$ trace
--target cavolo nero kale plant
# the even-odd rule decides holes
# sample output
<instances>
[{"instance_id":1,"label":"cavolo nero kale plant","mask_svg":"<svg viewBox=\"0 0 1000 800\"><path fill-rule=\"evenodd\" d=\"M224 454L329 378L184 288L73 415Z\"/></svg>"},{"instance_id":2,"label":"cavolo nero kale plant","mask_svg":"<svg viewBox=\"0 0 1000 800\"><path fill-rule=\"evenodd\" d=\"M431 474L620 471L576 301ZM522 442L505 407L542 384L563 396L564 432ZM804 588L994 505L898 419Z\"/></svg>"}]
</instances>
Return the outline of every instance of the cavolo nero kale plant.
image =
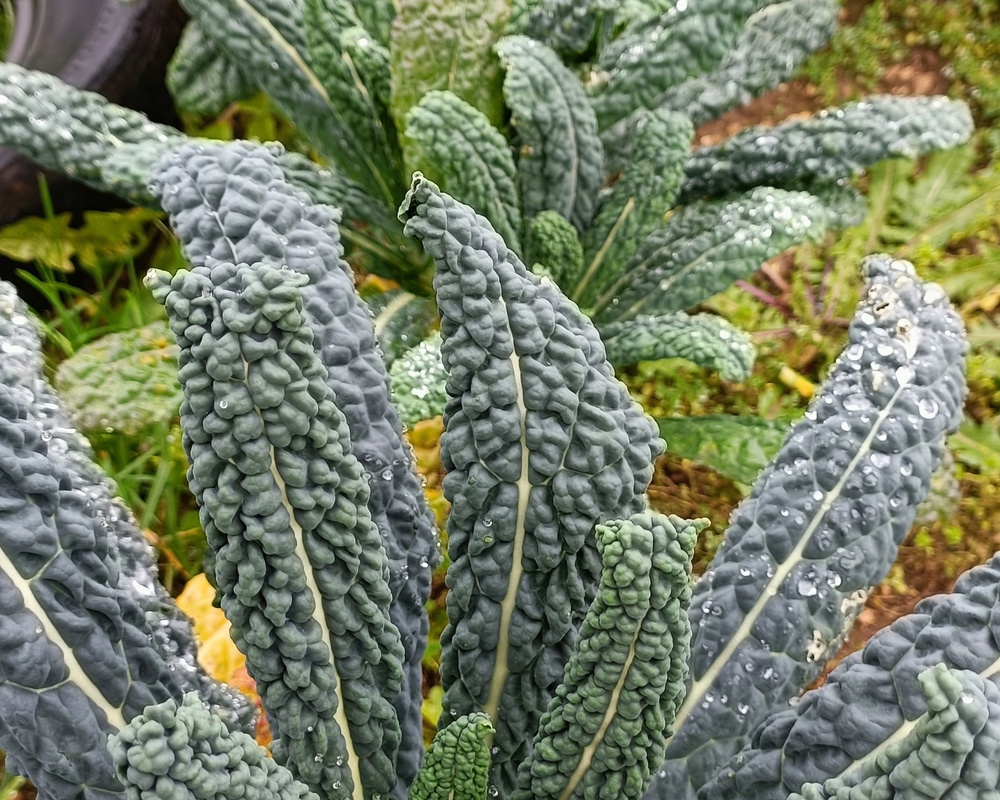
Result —
<instances>
[{"instance_id":1,"label":"cavolo nero kale plant","mask_svg":"<svg viewBox=\"0 0 1000 800\"><path fill-rule=\"evenodd\" d=\"M445 705L435 743L422 754L419 685L413 685L427 630L423 604L437 553L432 525L400 431L370 316L355 294L339 238L338 213L294 186L280 150L237 144L180 144L151 168L148 190L166 208L192 269L150 273L146 281L166 310L178 343L184 442L211 556L207 563L276 735L270 755L245 734L246 717L226 690L199 677L176 611L133 556L137 533L94 469L42 375L40 342L9 286L0 303L0 493L0 741L9 767L32 777L45 798L446 798L789 797L990 796L997 791L1000 582L996 560L965 575L952 595L929 599L839 666L821 689L798 696L839 646L871 587L886 574L961 413L966 345L961 324L940 287L920 282L909 263L878 255L864 262L868 288L828 379L735 516L706 575L691 586L689 560L702 523L656 513L644 498L661 443L654 426L615 379L595 324L547 277L534 275L485 218L417 174L398 211L404 229L433 259L448 394L442 450L449 515L448 627L442 639Z\"/></svg>"},{"instance_id":2,"label":"cavolo nero kale plant","mask_svg":"<svg viewBox=\"0 0 1000 800\"><path fill-rule=\"evenodd\" d=\"M169 82L180 108L208 115L255 91L264 91L306 137L325 166L290 153L280 156L287 179L314 199L343 209L342 232L354 263L404 286L370 298L384 355L390 361L425 338L435 321L430 294L430 263L395 220L395 208L413 170L419 169L451 195L482 213L529 268L548 276L597 323L614 364L679 355L737 381L748 375L756 353L748 335L718 316L686 312L793 244L859 220L864 203L845 181L868 165L886 157L911 157L964 142L972 130L967 107L944 98L877 97L770 128L751 129L717 145L692 148L693 129L787 79L807 55L823 45L836 26L837 0L635 0L628 2L544 0L482 0L349 2L345 0L181 0L191 19L171 66ZM156 203L149 191L151 167L163 153L185 139L182 133L43 76L8 64L0 70L0 142L20 149L46 165L141 203ZM398 367L400 388L414 385L404 366Z\"/></svg>"}]
</instances>

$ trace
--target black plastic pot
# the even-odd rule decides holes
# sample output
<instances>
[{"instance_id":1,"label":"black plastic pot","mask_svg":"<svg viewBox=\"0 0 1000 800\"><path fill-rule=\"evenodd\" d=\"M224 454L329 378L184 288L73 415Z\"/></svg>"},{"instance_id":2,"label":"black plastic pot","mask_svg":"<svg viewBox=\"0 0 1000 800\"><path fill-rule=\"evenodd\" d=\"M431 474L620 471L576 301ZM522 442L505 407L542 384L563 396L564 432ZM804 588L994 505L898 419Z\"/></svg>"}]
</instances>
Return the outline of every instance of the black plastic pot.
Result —
<instances>
[{"instance_id":1,"label":"black plastic pot","mask_svg":"<svg viewBox=\"0 0 1000 800\"><path fill-rule=\"evenodd\" d=\"M14 0L15 25L6 60L53 74L76 87L101 93L116 102L143 111L157 121L177 124L172 103L163 84L163 72L180 36L185 17L173 0L141 0L127 5L115 0ZM33 162L8 150L0 149L0 225L26 213L36 213L38 201L38 173L43 171ZM60 187L52 193L62 211L123 205L55 174L45 172L51 186Z\"/></svg>"}]
</instances>

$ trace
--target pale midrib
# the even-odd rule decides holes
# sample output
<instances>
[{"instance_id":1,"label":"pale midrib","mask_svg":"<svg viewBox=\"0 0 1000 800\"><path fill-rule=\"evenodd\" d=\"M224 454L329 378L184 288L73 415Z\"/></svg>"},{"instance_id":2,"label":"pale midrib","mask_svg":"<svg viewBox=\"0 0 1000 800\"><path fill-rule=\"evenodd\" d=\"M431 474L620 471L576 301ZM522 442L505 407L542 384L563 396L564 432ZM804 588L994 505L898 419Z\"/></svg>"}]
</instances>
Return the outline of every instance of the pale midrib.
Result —
<instances>
[{"instance_id":1,"label":"pale midrib","mask_svg":"<svg viewBox=\"0 0 1000 800\"><path fill-rule=\"evenodd\" d=\"M245 13L260 25L270 40L292 60L298 70L304 75L310 86L319 96L330 110L332 115L338 116L327 91L322 82L295 47L289 43L267 17L258 11L246 0L236 0L236 4L244 9ZM379 171L369 157L365 148L357 141L357 152L390 200L395 196L385 183ZM348 123L341 129L349 134L353 135L352 127Z\"/></svg>"},{"instance_id":2,"label":"pale midrib","mask_svg":"<svg viewBox=\"0 0 1000 800\"><path fill-rule=\"evenodd\" d=\"M285 482L278 471L274 448L271 447L271 473L282 495L282 500L290 520L290 526L296 541L295 552L303 566L303 570L307 587L316 602L313 618L321 628L323 639L328 645L331 665L338 677L335 691L337 695L337 707L334 713L334 719L339 726L344 738L347 754L347 760L354 783L354 799L363 800L364 794L361 781L359 760L351 736L343 691L343 682L340 677L332 647L332 638L322 605L322 596L317 583L311 561L305 548L303 530L296 520L295 509L288 500Z\"/></svg>"},{"instance_id":3,"label":"pale midrib","mask_svg":"<svg viewBox=\"0 0 1000 800\"><path fill-rule=\"evenodd\" d=\"M636 206L635 196L630 196L612 226L606 238L592 260L586 271L575 288L571 299L579 303L587 285L594 276L617 237L619 232Z\"/></svg>"},{"instance_id":4,"label":"pale midrib","mask_svg":"<svg viewBox=\"0 0 1000 800\"><path fill-rule=\"evenodd\" d=\"M108 723L117 730L124 728L127 723L121 709L108 701L103 692L89 677L77 658L75 651L63 638L35 596L31 588L32 579L23 579L5 551L0 547L0 568L20 591L25 608L36 617L46 637L62 651L63 660L68 672L67 680L78 686L93 704L104 713Z\"/></svg>"},{"instance_id":5,"label":"pale midrib","mask_svg":"<svg viewBox=\"0 0 1000 800\"><path fill-rule=\"evenodd\" d=\"M834 779L842 779L847 773L856 768L858 764L873 763L885 752L891 747L905 740L915 729L920 721L928 716L926 712L912 720L906 721L889 737L862 757L856 760L836 776L830 776ZM985 680L989 680L1000 671L1000 657L977 675Z\"/></svg>"},{"instance_id":6,"label":"pale midrib","mask_svg":"<svg viewBox=\"0 0 1000 800\"><path fill-rule=\"evenodd\" d=\"M521 471L517 482L518 498L516 525L508 587L501 605L501 617L493 676L484 710L496 724L498 717L499 706L504 685L509 674L508 659L509 639L507 635L516 605L517 594L523 572L522 557L525 535L525 523L527 504L532 485L529 479L529 451L526 440L526 422L527 410L525 406L519 359L516 353L512 353L510 359L517 395L517 401L521 415Z\"/></svg>"},{"instance_id":7,"label":"pale midrib","mask_svg":"<svg viewBox=\"0 0 1000 800\"><path fill-rule=\"evenodd\" d=\"M413 299L413 295L406 292L402 292L385 306L385 307L375 318L373 324L375 333L377 338L381 336L389 322L393 317Z\"/></svg>"},{"instance_id":8,"label":"pale midrib","mask_svg":"<svg viewBox=\"0 0 1000 800\"><path fill-rule=\"evenodd\" d=\"M567 785L560 796L560 800L569 800L591 764L596 749L601 743L616 714L621 694L627 677L636 654L635 648L641 629L641 625L637 628L633 637L628 656L625 662L620 676L613 691L601 725L591 741L582 751L578 765L570 777Z\"/></svg>"},{"instance_id":9,"label":"pale midrib","mask_svg":"<svg viewBox=\"0 0 1000 800\"><path fill-rule=\"evenodd\" d=\"M324 86L294 46L287 42L281 33L264 14L260 13L247 0L237 0L237 5L243 8L245 13L256 21L264 30L268 34L268 38L282 50L283 50L309 82L312 87L326 103L330 104L330 98Z\"/></svg>"},{"instance_id":10,"label":"pale midrib","mask_svg":"<svg viewBox=\"0 0 1000 800\"><path fill-rule=\"evenodd\" d=\"M843 489L846 482L862 459L869 451L870 446L882 424L889 415L907 383L901 383L879 414L869 432L833 489L827 493L809 524L784 562L778 565L773 576L762 590L760 596L722 650L702 677L693 683L675 720L674 730L679 732L687 717L709 689L722 669L732 657L737 649L750 635L753 627L762 612L791 572L801 562L803 552Z\"/></svg>"}]
</instances>

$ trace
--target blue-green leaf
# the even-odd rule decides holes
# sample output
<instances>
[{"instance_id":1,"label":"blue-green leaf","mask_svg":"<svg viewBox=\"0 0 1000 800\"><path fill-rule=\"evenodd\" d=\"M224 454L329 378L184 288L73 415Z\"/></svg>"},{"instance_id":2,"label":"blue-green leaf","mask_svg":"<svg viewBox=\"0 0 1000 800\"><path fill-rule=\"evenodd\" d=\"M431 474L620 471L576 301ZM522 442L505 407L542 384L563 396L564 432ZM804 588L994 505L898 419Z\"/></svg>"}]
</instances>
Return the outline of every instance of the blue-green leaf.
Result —
<instances>
[{"instance_id":1,"label":"blue-green leaf","mask_svg":"<svg viewBox=\"0 0 1000 800\"><path fill-rule=\"evenodd\" d=\"M603 148L597 134L596 119L579 81L564 65L556 53L541 43L523 36L504 38L496 48L506 71L503 90L520 143L519 167L521 196L526 222L545 209L555 210L571 222L582 233L590 223L596 207L597 195L603 183Z\"/></svg>"}]
</instances>

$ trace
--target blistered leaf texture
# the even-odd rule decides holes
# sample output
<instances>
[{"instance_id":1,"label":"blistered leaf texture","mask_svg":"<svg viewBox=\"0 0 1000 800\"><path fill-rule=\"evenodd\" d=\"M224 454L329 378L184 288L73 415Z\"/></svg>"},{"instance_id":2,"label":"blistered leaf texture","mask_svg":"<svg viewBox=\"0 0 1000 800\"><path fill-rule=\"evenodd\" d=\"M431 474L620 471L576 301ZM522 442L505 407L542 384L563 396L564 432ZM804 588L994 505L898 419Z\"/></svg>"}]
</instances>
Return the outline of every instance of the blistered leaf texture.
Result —
<instances>
[{"instance_id":1,"label":"blistered leaf texture","mask_svg":"<svg viewBox=\"0 0 1000 800\"><path fill-rule=\"evenodd\" d=\"M397 769L405 784L416 775L423 749L420 707L422 676L420 663L426 642L427 619L424 607L430 593L430 574L438 559L434 523L403 439L398 415L390 403L388 377L376 346L370 313L354 292L354 278L343 259L334 209L313 203L286 182L280 160L268 149L242 143L225 146L190 146L164 159L155 188L192 264L203 264L209 259L265 263L307 275L311 282L302 288L305 313L337 404L347 418L352 449L368 475L372 491L369 506L389 556L393 622L399 627L406 654L405 684L397 704L403 737Z\"/></svg>"},{"instance_id":2,"label":"blistered leaf texture","mask_svg":"<svg viewBox=\"0 0 1000 800\"><path fill-rule=\"evenodd\" d=\"M243 265L222 262L174 274L151 272L152 293L165 307L180 349L180 379L185 393L180 416L190 463L189 484L198 501L222 604L277 737L274 757L311 788L331 797L348 797L359 780L366 794L389 792L395 785L394 765L401 734L392 703L401 688L403 651L398 631L389 620L388 559L368 507L370 489L361 463L351 451L347 422L336 401L304 315L300 289L309 279L302 273L261 264Z\"/></svg>"},{"instance_id":3,"label":"blistered leaf texture","mask_svg":"<svg viewBox=\"0 0 1000 800\"><path fill-rule=\"evenodd\" d=\"M394 403L405 426L411 427L423 420L431 419L443 413L447 397L445 386L447 375L442 364L440 351L441 343L440 335L435 332L431 337L405 353L393 362L390 371Z\"/></svg>"},{"instance_id":4,"label":"blistered leaf texture","mask_svg":"<svg viewBox=\"0 0 1000 800\"><path fill-rule=\"evenodd\" d=\"M729 200L695 203L680 209L642 242L614 281L600 293L591 306L595 319L601 324L633 318L640 314L661 315L686 309L726 288L735 280L749 276L768 259L799 242L822 235L828 228L826 205L819 198L807 193L761 187Z\"/></svg>"},{"instance_id":5,"label":"blistered leaf texture","mask_svg":"<svg viewBox=\"0 0 1000 800\"><path fill-rule=\"evenodd\" d=\"M756 127L745 130L719 144L695 150L685 167L685 176L680 203L707 196L716 196L761 185L792 188L814 181L836 181L857 174L865 167L885 158L913 158L937 150L953 147L968 140L973 130L973 122L969 109L963 102L941 97L916 97L875 96L839 108L827 109L808 119L786 122L770 128Z\"/></svg>"},{"instance_id":6,"label":"blistered leaf texture","mask_svg":"<svg viewBox=\"0 0 1000 800\"><path fill-rule=\"evenodd\" d=\"M511 800L538 800L566 798L640 799L663 753L663 743L685 692L690 639L689 606L691 559L698 533L708 525L706 520L691 522L677 517L646 513L597 526L596 537L603 564L599 592L587 615L563 678L540 723L530 758L518 770L518 787Z\"/></svg>"},{"instance_id":7,"label":"blistered leaf texture","mask_svg":"<svg viewBox=\"0 0 1000 800\"><path fill-rule=\"evenodd\" d=\"M512 19L511 33L520 33L544 43L564 57L580 56L586 52L592 44L603 16L606 12L613 11L620 4L607 0L541 0L528 9L528 3L514 4L517 13L516 28Z\"/></svg>"},{"instance_id":8,"label":"blistered leaf texture","mask_svg":"<svg viewBox=\"0 0 1000 800\"><path fill-rule=\"evenodd\" d=\"M485 115L493 126L503 123L503 102L500 88L502 75L493 47L503 34L509 17L509 6L505 0L397 0L397 13L392 24L392 112L400 131L405 130L407 114L427 92L435 90L451 91Z\"/></svg>"},{"instance_id":9,"label":"blistered leaf texture","mask_svg":"<svg viewBox=\"0 0 1000 800\"><path fill-rule=\"evenodd\" d=\"M153 123L140 113L112 104L96 93L80 91L45 73L32 71L11 63L1 62L0 71L0 144L19 150L46 168L58 170L97 188L106 190L100 165L109 152L127 143L169 143L182 140L183 135L171 127ZM129 199L140 202L149 195L144 184L122 194Z\"/></svg>"},{"instance_id":10,"label":"blistered leaf texture","mask_svg":"<svg viewBox=\"0 0 1000 800\"><path fill-rule=\"evenodd\" d=\"M629 160L622 174L601 202L598 213L583 238L585 270L580 277L566 285L571 297L585 306L619 275L624 264L651 232L662 225L665 216L676 200L693 133L693 126L687 116L666 110L649 111L641 110L637 116L632 134L634 141Z\"/></svg>"},{"instance_id":11,"label":"blistered leaf texture","mask_svg":"<svg viewBox=\"0 0 1000 800\"><path fill-rule=\"evenodd\" d=\"M672 314L657 316L641 316L631 320L609 324L600 329L611 362L619 366L624 366L642 361L676 357L686 359L698 365L718 371L724 379L732 381L745 380L749 375L756 357L756 350L749 335L722 318L711 314L687 315L681 311Z\"/></svg>"},{"instance_id":12,"label":"blistered leaf texture","mask_svg":"<svg viewBox=\"0 0 1000 800\"><path fill-rule=\"evenodd\" d=\"M693 797L727 758L744 746L755 726L817 676L849 630L871 588L887 574L944 451L944 436L958 426L966 389L964 375L966 344L961 321L941 287L919 281L910 263L876 255L864 260L868 291L850 326L848 343L802 420L793 427L778 454L758 478L750 494L733 515L722 545L695 588L691 603L693 683L678 718L678 730L668 744L667 758L651 787L653 798Z\"/></svg>"},{"instance_id":13,"label":"blistered leaf texture","mask_svg":"<svg viewBox=\"0 0 1000 800\"><path fill-rule=\"evenodd\" d=\"M231 103L250 97L258 91L257 85L242 67L217 46L214 40L204 34L197 22L189 22L184 30L177 48L168 66L166 78L168 88L177 106L182 110L207 117L215 116Z\"/></svg>"},{"instance_id":14,"label":"blistered leaf texture","mask_svg":"<svg viewBox=\"0 0 1000 800\"><path fill-rule=\"evenodd\" d=\"M739 106L788 79L807 56L824 46L836 28L840 6L839 0L778 0L764 5L748 19L735 44L716 69L706 74L691 77L669 88L663 95L662 106L684 112L698 125L717 118L729 109Z\"/></svg>"},{"instance_id":15,"label":"blistered leaf texture","mask_svg":"<svg viewBox=\"0 0 1000 800\"><path fill-rule=\"evenodd\" d=\"M173 699L148 707L127 726L112 736L108 746L128 800L311 800L318 799L304 784L296 780L289 770L278 764L246 733L229 731L218 717L214 716L196 694L187 694L180 705Z\"/></svg>"},{"instance_id":16,"label":"blistered leaf texture","mask_svg":"<svg viewBox=\"0 0 1000 800\"><path fill-rule=\"evenodd\" d=\"M374 175L379 185L391 186L396 179L400 164L397 151L396 131L388 114L389 53L386 47L361 28L351 6L343 0L302 0L302 24L308 49L308 63L328 96L332 112L340 118L341 126L350 128L360 147L367 148ZM334 162L342 169L351 169L338 160Z\"/></svg>"},{"instance_id":17,"label":"blistered leaf texture","mask_svg":"<svg viewBox=\"0 0 1000 800\"><path fill-rule=\"evenodd\" d=\"M548 275L557 285L567 286L572 278L582 272L584 254L578 233L571 223L557 211L545 210L536 215L529 224L526 239L526 253L525 263L529 264L536 273Z\"/></svg>"},{"instance_id":18,"label":"blistered leaf texture","mask_svg":"<svg viewBox=\"0 0 1000 800\"><path fill-rule=\"evenodd\" d=\"M410 800L482 800L488 796L490 756L489 738L494 731L490 718L482 712L474 712L460 718L438 732L428 750L425 761L409 795Z\"/></svg>"},{"instance_id":19,"label":"blistered leaf texture","mask_svg":"<svg viewBox=\"0 0 1000 800\"><path fill-rule=\"evenodd\" d=\"M625 118L640 108L654 109L662 105L668 90L688 79L715 70L737 42L747 20L757 9L759 0L690 0L674 4L667 10L650 17L637 19L600 54L600 65L606 74L603 83L593 94L593 101L602 130Z\"/></svg>"},{"instance_id":20,"label":"blistered leaf texture","mask_svg":"<svg viewBox=\"0 0 1000 800\"><path fill-rule=\"evenodd\" d=\"M40 374L31 369L0 384L0 616L0 740L9 772L28 776L46 797L104 799L121 793L105 745L106 737L151 703L180 695L180 687L162 652L157 651L144 611L128 580L121 581L115 541L109 533L109 524L89 498L86 483L78 487L68 459L63 458L65 438L54 438L43 420L51 414L34 406L39 399L29 376ZM3 327L17 326L13 290L3 283ZM28 357L40 367L40 359L15 338L4 340L4 356ZM22 315L19 328L31 330L31 323ZM14 365L5 361L4 372Z\"/></svg>"},{"instance_id":21,"label":"blistered leaf texture","mask_svg":"<svg viewBox=\"0 0 1000 800\"><path fill-rule=\"evenodd\" d=\"M653 426L614 376L594 326L552 284L529 273L482 216L456 202L418 174L399 212L407 234L419 239L438 267L434 285L442 321L442 359L448 374L442 461L447 471L443 491L453 506L449 519L449 625L442 637L443 722L478 709L488 713L496 726L492 779L502 795L513 787L516 767L530 751L528 738L559 681L601 567L589 535L596 523L641 512L654 460L662 446Z\"/></svg>"},{"instance_id":22,"label":"blistered leaf texture","mask_svg":"<svg viewBox=\"0 0 1000 800\"><path fill-rule=\"evenodd\" d=\"M505 138L490 122L486 116L451 91L430 91L407 114L406 138L411 144L407 151L408 167L425 173L458 200L471 206L489 219L494 228L515 251L521 252L520 241L521 213L518 191L515 184L516 170L512 154Z\"/></svg>"},{"instance_id":23,"label":"blistered leaf texture","mask_svg":"<svg viewBox=\"0 0 1000 800\"><path fill-rule=\"evenodd\" d=\"M747 747L707 784L702 795L727 800L751 796L767 800L784 800L791 792L802 791L806 783L820 783L851 770L854 765L893 742L901 742L927 712L930 704L921 686L921 674L940 663L953 670L969 671L996 685L1000 646L1000 555L995 555L988 563L961 576L952 593L923 599L912 613L875 634L862 650L845 658L829 676L821 689L805 694L799 703L773 714L756 730ZM985 779L996 789L998 764L994 742L987 736L975 741L962 773L972 786L964 787L957 781L955 796L981 796L970 790ZM995 689L985 688L990 716L985 735L995 730ZM981 712L985 705L974 697L969 711ZM917 771L934 765L914 763Z\"/></svg>"},{"instance_id":24,"label":"blistered leaf texture","mask_svg":"<svg viewBox=\"0 0 1000 800\"><path fill-rule=\"evenodd\" d=\"M137 329L109 334L81 348L70 357L60 363L55 376L56 387L79 429L85 433L98 433L112 428L127 436L134 436L157 425L166 425L176 418L181 399L181 392L177 377L177 349L166 322L158 321Z\"/></svg>"},{"instance_id":25,"label":"blistered leaf texture","mask_svg":"<svg viewBox=\"0 0 1000 800\"><path fill-rule=\"evenodd\" d=\"M345 175L361 184L372 195L389 204L395 203L399 191L397 184L400 167L384 131L378 129L358 88L350 81L325 81L315 70L310 60L304 17L304 3L293 0L183 0L182 6L233 60L243 65L261 88L312 142L321 154L342 169Z\"/></svg>"},{"instance_id":26,"label":"blistered leaf texture","mask_svg":"<svg viewBox=\"0 0 1000 800\"><path fill-rule=\"evenodd\" d=\"M582 233L590 223L596 208L597 195L603 183L603 148L598 135L594 113L578 79L563 63L555 52L541 43L523 36L504 38L496 47L506 73L502 90L520 143L518 164L524 219L529 220L545 209L557 211Z\"/></svg>"},{"instance_id":27,"label":"blistered leaf texture","mask_svg":"<svg viewBox=\"0 0 1000 800\"><path fill-rule=\"evenodd\" d=\"M969 671L952 670L941 663L922 672L918 679L929 710L900 730L898 735L855 763L846 771L820 784L805 784L801 794L791 793L788 800L826 800L831 797L852 800L872 800L886 796L905 797L909 796L939 800L970 796L993 796L1000 778L1000 690L995 683Z\"/></svg>"},{"instance_id":28,"label":"blistered leaf texture","mask_svg":"<svg viewBox=\"0 0 1000 800\"><path fill-rule=\"evenodd\" d=\"M171 677L181 691L197 691L230 728L251 731L254 726L254 709L243 695L210 679L196 662L196 645L190 620L182 614L158 580L155 554L131 513L115 495L115 487L95 462L91 447L70 422L68 413L43 376L43 360L39 335L25 307L10 284L0 282L0 335L3 357L0 361L0 384L11 389L43 442L47 442L47 458L71 479L73 492L82 508L92 510L100 530L106 536L108 552L113 553L116 571L112 577L118 594L137 604L147 623L148 640L162 662L171 664Z\"/></svg>"}]
</instances>

